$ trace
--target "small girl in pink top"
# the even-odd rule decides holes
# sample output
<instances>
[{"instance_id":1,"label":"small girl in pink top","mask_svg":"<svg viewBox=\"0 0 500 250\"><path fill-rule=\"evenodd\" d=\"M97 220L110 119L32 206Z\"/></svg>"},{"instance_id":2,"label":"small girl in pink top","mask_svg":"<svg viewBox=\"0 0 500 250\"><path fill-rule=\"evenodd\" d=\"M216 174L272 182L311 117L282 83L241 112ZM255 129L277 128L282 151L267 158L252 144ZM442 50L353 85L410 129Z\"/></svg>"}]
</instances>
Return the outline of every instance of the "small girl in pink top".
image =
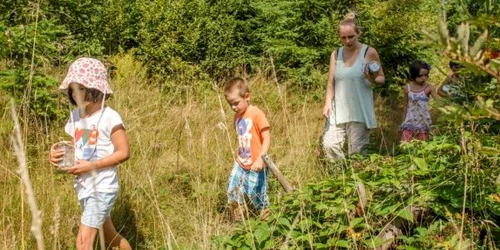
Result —
<instances>
[{"instance_id":1,"label":"small girl in pink top","mask_svg":"<svg viewBox=\"0 0 500 250\"><path fill-rule=\"evenodd\" d=\"M431 65L419 60L415 60L410 66L410 83L403 87L404 95L404 121L400 126L400 130L402 131L401 140L403 142L411 141L412 139L423 140L428 140L432 123L428 104L429 100L429 95L433 97L436 102L440 99L433 85L427 82Z\"/></svg>"}]
</instances>

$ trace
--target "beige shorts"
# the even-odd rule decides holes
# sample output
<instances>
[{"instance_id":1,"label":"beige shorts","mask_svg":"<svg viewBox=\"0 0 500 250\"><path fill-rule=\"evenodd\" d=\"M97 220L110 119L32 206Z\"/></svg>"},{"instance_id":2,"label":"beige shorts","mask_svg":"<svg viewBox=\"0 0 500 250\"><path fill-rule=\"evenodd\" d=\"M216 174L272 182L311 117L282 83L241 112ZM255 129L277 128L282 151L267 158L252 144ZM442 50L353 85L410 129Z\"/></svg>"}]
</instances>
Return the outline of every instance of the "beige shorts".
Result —
<instances>
[{"instance_id":1,"label":"beige shorts","mask_svg":"<svg viewBox=\"0 0 500 250\"><path fill-rule=\"evenodd\" d=\"M345 159L345 151L344 147L347 139L347 151L348 155L352 155L358 153L365 155L367 152L366 146L368 145L370 136L370 130L367 128L365 123L357 122L351 122L340 124L335 124L334 112L332 112L330 118L326 120L325 127L322 139L322 147L326 157L330 159Z\"/></svg>"}]
</instances>

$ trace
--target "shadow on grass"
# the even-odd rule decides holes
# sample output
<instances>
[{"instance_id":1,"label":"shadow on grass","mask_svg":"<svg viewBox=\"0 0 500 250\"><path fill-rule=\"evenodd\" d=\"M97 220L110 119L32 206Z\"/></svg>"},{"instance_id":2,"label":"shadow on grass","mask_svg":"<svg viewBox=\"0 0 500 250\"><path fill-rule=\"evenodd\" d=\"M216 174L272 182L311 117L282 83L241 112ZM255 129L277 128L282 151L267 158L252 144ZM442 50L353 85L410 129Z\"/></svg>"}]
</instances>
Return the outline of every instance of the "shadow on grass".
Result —
<instances>
[{"instance_id":1,"label":"shadow on grass","mask_svg":"<svg viewBox=\"0 0 500 250\"><path fill-rule=\"evenodd\" d=\"M130 196L121 192L120 193L111 213L113 223L117 231L128 240L133 249L145 249L145 238L139 229L135 211L132 208L130 201Z\"/></svg>"}]
</instances>

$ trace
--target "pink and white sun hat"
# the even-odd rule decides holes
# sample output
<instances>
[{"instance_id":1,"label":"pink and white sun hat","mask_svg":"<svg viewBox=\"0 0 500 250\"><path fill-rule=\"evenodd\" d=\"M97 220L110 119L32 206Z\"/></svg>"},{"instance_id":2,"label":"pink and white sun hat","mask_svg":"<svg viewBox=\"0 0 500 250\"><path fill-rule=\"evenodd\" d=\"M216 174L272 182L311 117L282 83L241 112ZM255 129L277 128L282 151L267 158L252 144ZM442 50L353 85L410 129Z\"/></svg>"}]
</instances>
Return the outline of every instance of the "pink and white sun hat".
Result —
<instances>
[{"instance_id":1,"label":"pink and white sun hat","mask_svg":"<svg viewBox=\"0 0 500 250\"><path fill-rule=\"evenodd\" d=\"M113 93L109 85L107 78L107 70L103 63L96 59L87 57L83 57L78 59L71 64L67 74L65 78L58 89L66 91L71 83L77 83L82 85L87 88L92 88L96 89L105 94L111 94Z\"/></svg>"}]
</instances>

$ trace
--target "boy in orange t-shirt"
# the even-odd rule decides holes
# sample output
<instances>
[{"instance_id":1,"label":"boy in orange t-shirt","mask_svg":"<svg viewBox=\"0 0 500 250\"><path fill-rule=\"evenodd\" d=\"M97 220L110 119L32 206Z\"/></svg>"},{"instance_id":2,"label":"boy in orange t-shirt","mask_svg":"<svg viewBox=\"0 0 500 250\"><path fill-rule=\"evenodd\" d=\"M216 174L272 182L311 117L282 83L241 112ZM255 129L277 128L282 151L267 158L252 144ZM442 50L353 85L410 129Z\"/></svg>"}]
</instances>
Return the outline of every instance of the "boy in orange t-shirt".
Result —
<instances>
[{"instance_id":1,"label":"boy in orange t-shirt","mask_svg":"<svg viewBox=\"0 0 500 250\"><path fill-rule=\"evenodd\" d=\"M233 78L226 83L224 90L225 97L231 108L235 112L234 123L238 138L238 145L237 156L229 178L229 183L227 191L228 197L228 201L231 206L233 219L237 220L243 216L247 211L244 200L245 195L255 207L260 210L261 219L266 220L269 214L269 199L267 194L268 182L268 171L266 166L261 157L268 152L270 145L270 128L269 123L264 113L257 107L249 104L250 96L250 92L247 82L241 78Z\"/></svg>"}]
</instances>

